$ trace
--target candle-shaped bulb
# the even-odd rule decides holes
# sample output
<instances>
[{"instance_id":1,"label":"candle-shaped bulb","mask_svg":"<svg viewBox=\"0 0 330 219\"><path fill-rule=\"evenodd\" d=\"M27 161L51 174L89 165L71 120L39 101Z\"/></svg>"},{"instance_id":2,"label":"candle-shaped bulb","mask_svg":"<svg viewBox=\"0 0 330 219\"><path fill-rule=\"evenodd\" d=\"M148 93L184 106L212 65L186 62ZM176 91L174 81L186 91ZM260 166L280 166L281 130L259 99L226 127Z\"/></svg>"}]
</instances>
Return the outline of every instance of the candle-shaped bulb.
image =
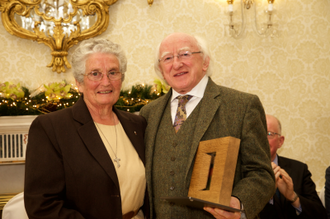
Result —
<instances>
[{"instance_id":1,"label":"candle-shaped bulb","mask_svg":"<svg viewBox=\"0 0 330 219\"><path fill-rule=\"evenodd\" d=\"M228 5L228 10L229 12L233 12L233 5L231 4Z\"/></svg>"},{"instance_id":2,"label":"candle-shaped bulb","mask_svg":"<svg viewBox=\"0 0 330 219\"><path fill-rule=\"evenodd\" d=\"M268 11L271 11L269 12L273 11L273 4L275 0L267 0L268 2Z\"/></svg>"},{"instance_id":3,"label":"candle-shaped bulb","mask_svg":"<svg viewBox=\"0 0 330 219\"><path fill-rule=\"evenodd\" d=\"M228 10L229 12L233 12L233 4L234 0L227 0L228 6Z\"/></svg>"},{"instance_id":4,"label":"candle-shaped bulb","mask_svg":"<svg viewBox=\"0 0 330 219\"><path fill-rule=\"evenodd\" d=\"M274 4L270 3L268 5L268 11L271 11L269 12L273 11L273 5Z\"/></svg>"}]
</instances>

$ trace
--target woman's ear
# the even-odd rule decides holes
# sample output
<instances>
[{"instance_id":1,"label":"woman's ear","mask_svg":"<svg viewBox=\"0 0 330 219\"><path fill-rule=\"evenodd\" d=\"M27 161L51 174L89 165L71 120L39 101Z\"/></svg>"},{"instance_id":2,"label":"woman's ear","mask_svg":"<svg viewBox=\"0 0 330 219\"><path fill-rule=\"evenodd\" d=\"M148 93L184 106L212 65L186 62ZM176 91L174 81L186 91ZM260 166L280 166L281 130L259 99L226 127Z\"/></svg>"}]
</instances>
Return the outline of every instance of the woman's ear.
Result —
<instances>
[{"instance_id":1,"label":"woman's ear","mask_svg":"<svg viewBox=\"0 0 330 219\"><path fill-rule=\"evenodd\" d=\"M76 80L75 79L76 83L76 84L80 93L83 93L84 88L83 84L82 84Z\"/></svg>"}]
</instances>

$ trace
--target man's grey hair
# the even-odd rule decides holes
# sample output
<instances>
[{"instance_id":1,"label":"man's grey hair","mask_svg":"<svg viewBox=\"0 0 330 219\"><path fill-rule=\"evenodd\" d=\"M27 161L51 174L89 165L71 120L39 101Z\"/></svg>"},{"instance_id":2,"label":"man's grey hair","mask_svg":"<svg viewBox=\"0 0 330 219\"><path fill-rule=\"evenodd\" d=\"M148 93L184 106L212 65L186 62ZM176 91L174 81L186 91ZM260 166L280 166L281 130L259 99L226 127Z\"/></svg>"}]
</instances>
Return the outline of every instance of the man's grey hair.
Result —
<instances>
[{"instance_id":1,"label":"man's grey hair","mask_svg":"<svg viewBox=\"0 0 330 219\"><path fill-rule=\"evenodd\" d=\"M117 57L119 64L119 70L122 74L122 81L124 81L125 75L127 68L127 59L125 53L119 44L116 44L106 39L96 39L92 38L92 39L85 40L81 42L72 55L71 61L73 69L73 76L79 83L83 83L86 66L86 62L90 55L98 53L109 54L115 55Z\"/></svg>"},{"instance_id":2,"label":"man's grey hair","mask_svg":"<svg viewBox=\"0 0 330 219\"><path fill-rule=\"evenodd\" d=\"M203 57L203 61L205 61L207 57L208 58L210 59L208 68L206 72L207 77L212 75L212 69L213 63L208 47L207 41L203 38L198 36L190 35L191 36L196 40L198 48L202 53ZM164 81L164 78L160 69L159 64L159 58L160 60L159 53L160 47L162 42L160 42L157 46L155 51L154 60L154 66L155 72L159 78L163 79Z\"/></svg>"}]
</instances>

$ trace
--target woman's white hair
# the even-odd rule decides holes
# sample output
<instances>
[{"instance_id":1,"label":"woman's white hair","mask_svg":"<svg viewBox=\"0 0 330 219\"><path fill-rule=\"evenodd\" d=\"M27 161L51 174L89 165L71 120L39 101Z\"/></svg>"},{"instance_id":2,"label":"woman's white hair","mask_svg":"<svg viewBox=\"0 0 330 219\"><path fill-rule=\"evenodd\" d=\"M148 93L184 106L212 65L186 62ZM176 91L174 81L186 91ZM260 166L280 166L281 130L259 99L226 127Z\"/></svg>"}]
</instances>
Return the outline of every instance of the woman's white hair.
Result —
<instances>
[{"instance_id":1,"label":"woman's white hair","mask_svg":"<svg viewBox=\"0 0 330 219\"><path fill-rule=\"evenodd\" d=\"M117 57L119 64L119 69L122 74L122 81L124 81L125 75L127 68L127 59L125 53L119 44L116 44L106 39L96 39L92 38L81 42L72 55L71 61L73 69L73 76L79 83L83 83L86 66L86 61L92 53L93 54L97 53L110 54L114 55Z\"/></svg>"}]
</instances>

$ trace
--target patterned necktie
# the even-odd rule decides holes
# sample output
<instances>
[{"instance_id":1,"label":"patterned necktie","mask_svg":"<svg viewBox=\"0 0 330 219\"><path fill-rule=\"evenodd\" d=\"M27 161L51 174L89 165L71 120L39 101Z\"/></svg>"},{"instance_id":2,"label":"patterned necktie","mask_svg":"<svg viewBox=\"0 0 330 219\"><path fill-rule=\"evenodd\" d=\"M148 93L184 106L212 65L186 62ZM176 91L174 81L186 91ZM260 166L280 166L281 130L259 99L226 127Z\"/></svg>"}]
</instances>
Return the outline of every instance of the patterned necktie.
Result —
<instances>
[{"instance_id":1,"label":"patterned necktie","mask_svg":"<svg viewBox=\"0 0 330 219\"><path fill-rule=\"evenodd\" d=\"M175 119L173 126L176 132L177 133L183 123L186 119L186 109L185 107L186 103L194 96L188 95L184 95L186 96L181 96L177 97L178 101L178 106L176 114Z\"/></svg>"}]
</instances>

